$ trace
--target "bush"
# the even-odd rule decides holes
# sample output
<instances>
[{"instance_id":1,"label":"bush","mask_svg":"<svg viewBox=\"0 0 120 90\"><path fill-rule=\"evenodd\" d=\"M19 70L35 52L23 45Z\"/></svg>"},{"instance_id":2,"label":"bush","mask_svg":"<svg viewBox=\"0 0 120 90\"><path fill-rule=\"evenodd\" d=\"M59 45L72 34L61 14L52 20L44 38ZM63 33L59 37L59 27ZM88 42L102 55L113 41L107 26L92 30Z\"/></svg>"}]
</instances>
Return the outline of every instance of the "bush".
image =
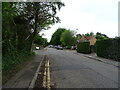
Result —
<instances>
[{"instance_id":1,"label":"bush","mask_svg":"<svg viewBox=\"0 0 120 90\"><path fill-rule=\"evenodd\" d=\"M22 52L18 51L20 52L15 51L11 51L11 53L7 53L6 55L3 55L2 60L2 72L4 73L5 72L9 72L11 69L13 67L20 64L21 63L25 61L28 57L35 56L35 52L28 52L24 50L20 51Z\"/></svg>"},{"instance_id":2,"label":"bush","mask_svg":"<svg viewBox=\"0 0 120 90\"><path fill-rule=\"evenodd\" d=\"M96 43L96 50L97 56L103 57L109 59L113 59L119 61L120 61L120 38L115 38L117 39L112 39L98 40Z\"/></svg>"},{"instance_id":3,"label":"bush","mask_svg":"<svg viewBox=\"0 0 120 90\"><path fill-rule=\"evenodd\" d=\"M66 46L66 49L71 49L71 46Z\"/></svg>"},{"instance_id":4,"label":"bush","mask_svg":"<svg viewBox=\"0 0 120 90\"><path fill-rule=\"evenodd\" d=\"M79 44L78 42L77 48L77 52L86 54L90 53L90 42L80 42Z\"/></svg>"}]
</instances>

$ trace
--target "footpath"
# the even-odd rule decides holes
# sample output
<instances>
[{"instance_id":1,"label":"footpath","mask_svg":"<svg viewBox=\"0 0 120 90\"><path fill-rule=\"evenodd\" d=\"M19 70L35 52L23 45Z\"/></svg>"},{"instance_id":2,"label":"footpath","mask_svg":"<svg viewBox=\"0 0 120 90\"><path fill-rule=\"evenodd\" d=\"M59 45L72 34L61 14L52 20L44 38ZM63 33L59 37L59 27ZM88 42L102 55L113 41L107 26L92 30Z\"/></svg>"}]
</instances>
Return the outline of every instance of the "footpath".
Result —
<instances>
[{"instance_id":1,"label":"footpath","mask_svg":"<svg viewBox=\"0 0 120 90\"><path fill-rule=\"evenodd\" d=\"M40 51L38 55L38 52L35 57L32 59L34 60L32 60L21 70L13 77L6 83L2 86L3 90L6 88L26 88L26 90L29 86L33 78L40 63L42 59L43 55L42 56L43 52L42 50L40 54Z\"/></svg>"},{"instance_id":2,"label":"footpath","mask_svg":"<svg viewBox=\"0 0 120 90\"><path fill-rule=\"evenodd\" d=\"M97 56L96 53L87 54L77 53L76 51L72 51L74 54L81 55L91 59L99 61L105 63L115 66L120 68L119 63L118 61L115 61L111 59L107 59L100 57Z\"/></svg>"}]
</instances>

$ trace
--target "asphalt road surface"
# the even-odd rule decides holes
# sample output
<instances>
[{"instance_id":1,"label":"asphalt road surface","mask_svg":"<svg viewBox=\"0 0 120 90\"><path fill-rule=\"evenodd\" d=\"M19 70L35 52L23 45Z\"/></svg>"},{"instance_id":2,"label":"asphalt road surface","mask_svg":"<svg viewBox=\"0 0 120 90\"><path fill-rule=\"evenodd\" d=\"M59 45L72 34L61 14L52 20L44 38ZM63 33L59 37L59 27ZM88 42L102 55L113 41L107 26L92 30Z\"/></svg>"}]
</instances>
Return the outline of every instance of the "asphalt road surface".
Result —
<instances>
[{"instance_id":1,"label":"asphalt road surface","mask_svg":"<svg viewBox=\"0 0 120 90\"><path fill-rule=\"evenodd\" d=\"M53 86L56 88L118 88L118 68L112 65L111 65L101 62L91 59L90 59L79 54L74 53L73 51L65 50L58 50L51 48L47 48L43 53L47 55L48 55L50 61L51 77L51 83L55 85ZM37 52L39 53L39 49Z\"/></svg>"}]
</instances>

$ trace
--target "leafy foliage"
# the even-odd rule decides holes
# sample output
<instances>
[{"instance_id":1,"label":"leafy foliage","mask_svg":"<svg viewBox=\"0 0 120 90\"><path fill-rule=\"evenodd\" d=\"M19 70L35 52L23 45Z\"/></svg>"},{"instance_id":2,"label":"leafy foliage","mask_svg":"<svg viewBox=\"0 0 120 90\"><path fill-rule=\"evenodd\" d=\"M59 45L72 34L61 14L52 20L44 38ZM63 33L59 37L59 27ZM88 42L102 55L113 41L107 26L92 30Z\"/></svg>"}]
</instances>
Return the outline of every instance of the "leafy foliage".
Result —
<instances>
[{"instance_id":1,"label":"leafy foliage","mask_svg":"<svg viewBox=\"0 0 120 90\"><path fill-rule=\"evenodd\" d=\"M60 40L62 33L66 31L66 29L64 28L59 28L55 31L57 32L54 32L54 34L52 36L50 43L54 45L61 45L62 43Z\"/></svg>"},{"instance_id":2,"label":"leafy foliage","mask_svg":"<svg viewBox=\"0 0 120 90\"><path fill-rule=\"evenodd\" d=\"M46 38L42 38L42 35L41 37L38 33L35 38L35 39L34 43L37 44L44 46L47 46L48 44L47 39Z\"/></svg>"},{"instance_id":3,"label":"leafy foliage","mask_svg":"<svg viewBox=\"0 0 120 90\"><path fill-rule=\"evenodd\" d=\"M108 35L102 34L99 32L97 32L95 36L96 36L97 39L108 39L110 37L106 36Z\"/></svg>"},{"instance_id":4,"label":"leafy foliage","mask_svg":"<svg viewBox=\"0 0 120 90\"><path fill-rule=\"evenodd\" d=\"M71 49L71 46L66 46L66 49Z\"/></svg>"},{"instance_id":5,"label":"leafy foliage","mask_svg":"<svg viewBox=\"0 0 120 90\"><path fill-rule=\"evenodd\" d=\"M96 52L98 56L106 58L114 59L115 60L120 61L120 38L115 38L117 39L108 39L98 40L96 43Z\"/></svg>"},{"instance_id":6,"label":"leafy foliage","mask_svg":"<svg viewBox=\"0 0 120 90\"><path fill-rule=\"evenodd\" d=\"M86 36L93 36L95 34L92 32L88 33L82 35Z\"/></svg>"},{"instance_id":7,"label":"leafy foliage","mask_svg":"<svg viewBox=\"0 0 120 90\"><path fill-rule=\"evenodd\" d=\"M74 35L73 31L67 30L63 33L62 34L60 40L61 41L63 46L71 46L76 44L77 40L77 39Z\"/></svg>"},{"instance_id":8,"label":"leafy foliage","mask_svg":"<svg viewBox=\"0 0 120 90\"><path fill-rule=\"evenodd\" d=\"M80 42L79 44L78 42L77 48L77 52L86 54L89 53L90 53L90 42Z\"/></svg>"},{"instance_id":9,"label":"leafy foliage","mask_svg":"<svg viewBox=\"0 0 120 90\"><path fill-rule=\"evenodd\" d=\"M65 5L64 4L60 2L3 2L2 5L2 30L3 28L2 37L2 45L3 51L2 49L3 57L3 71L10 70L10 68L14 66L14 65L19 63L25 58L31 54L32 49L32 45L35 39L37 34L42 30L44 30L50 28L50 25L52 25L59 22L60 21L59 17L56 16L57 10L60 10L61 7ZM48 40L44 39L45 43Z\"/></svg>"}]
</instances>

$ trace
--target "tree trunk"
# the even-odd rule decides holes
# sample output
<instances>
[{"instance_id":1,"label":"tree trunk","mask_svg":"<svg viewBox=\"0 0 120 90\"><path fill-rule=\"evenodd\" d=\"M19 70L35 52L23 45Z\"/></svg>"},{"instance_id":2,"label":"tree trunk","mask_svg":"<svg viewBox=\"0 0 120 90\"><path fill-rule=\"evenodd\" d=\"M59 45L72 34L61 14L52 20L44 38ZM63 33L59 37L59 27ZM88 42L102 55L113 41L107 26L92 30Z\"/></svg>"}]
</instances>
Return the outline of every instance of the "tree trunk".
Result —
<instances>
[{"instance_id":1,"label":"tree trunk","mask_svg":"<svg viewBox=\"0 0 120 90\"><path fill-rule=\"evenodd\" d=\"M35 36L37 33L37 26L38 20L38 16L39 6L38 8L39 4L40 3L34 3L35 8L36 6L35 10L36 8L35 13L35 26L34 31L32 35L32 37L30 41L31 41L30 44L29 50L32 51L32 47L35 37Z\"/></svg>"}]
</instances>

